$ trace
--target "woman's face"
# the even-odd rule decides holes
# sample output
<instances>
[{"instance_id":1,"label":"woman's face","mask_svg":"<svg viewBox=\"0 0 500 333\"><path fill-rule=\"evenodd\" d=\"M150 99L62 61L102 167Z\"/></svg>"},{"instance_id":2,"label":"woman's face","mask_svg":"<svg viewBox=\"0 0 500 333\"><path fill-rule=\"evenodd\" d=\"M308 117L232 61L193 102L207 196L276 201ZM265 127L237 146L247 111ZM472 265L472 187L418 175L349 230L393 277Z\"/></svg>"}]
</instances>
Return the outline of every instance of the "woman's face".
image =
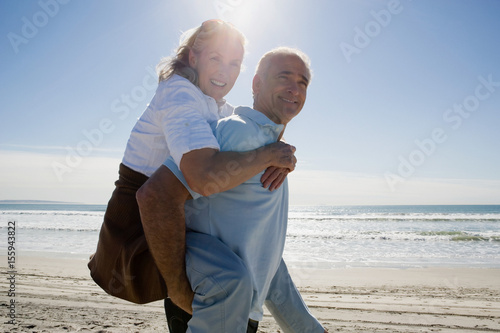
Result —
<instances>
[{"instance_id":1,"label":"woman's face","mask_svg":"<svg viewBox=\"0 0 500 333\"><path fill-rule=\"evenodd\" d=\"M191 67L197 70L199 81L199 86L203 93L214 98L216 101L220 101L232 88L240 72L244 51L240 41L235 38L228 37L227 35L219 35L209 40L207 44L200 54L195 54L191 49L189 59Z\"/></svg>"}]
</instances>

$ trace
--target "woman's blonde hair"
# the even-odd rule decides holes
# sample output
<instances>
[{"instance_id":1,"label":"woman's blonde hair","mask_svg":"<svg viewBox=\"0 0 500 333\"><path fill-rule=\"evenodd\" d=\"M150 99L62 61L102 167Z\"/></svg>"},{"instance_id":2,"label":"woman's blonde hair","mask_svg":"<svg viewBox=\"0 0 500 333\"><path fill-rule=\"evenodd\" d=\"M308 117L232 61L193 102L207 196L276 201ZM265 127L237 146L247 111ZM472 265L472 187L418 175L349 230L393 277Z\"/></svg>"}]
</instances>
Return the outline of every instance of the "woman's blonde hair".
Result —
<instances>
[{"instance_id":1,"label":"woman's blonde hair","mask_svg":"<svg viewBox=\"0 0 500 333\"><path fill-rule=\"evenodd\" d=\"M181 35L179 46L176 51L174 56L163 58L156 67L160 82L169 78L176 74L181 76L187 79L194 84L198 86L198 74L195 69L190 66L189 61L189 53L191 49L196 54L200 54L210 40L218 34L225 34L228 36L236 38L241 44L244 49L247 41L244 35L230 23L217 19L204 21L199 27L190 29Z\"/></svg>"}]
</instances>

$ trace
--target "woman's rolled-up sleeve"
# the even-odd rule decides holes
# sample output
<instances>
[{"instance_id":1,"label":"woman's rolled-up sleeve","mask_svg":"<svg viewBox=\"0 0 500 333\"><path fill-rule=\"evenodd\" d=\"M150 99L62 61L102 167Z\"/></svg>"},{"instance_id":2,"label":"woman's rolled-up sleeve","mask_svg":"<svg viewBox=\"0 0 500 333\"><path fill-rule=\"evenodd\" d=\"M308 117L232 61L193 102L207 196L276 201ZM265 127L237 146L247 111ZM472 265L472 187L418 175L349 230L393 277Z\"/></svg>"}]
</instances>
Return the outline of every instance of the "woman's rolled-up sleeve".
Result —
<instances>
[{"instance_id":1,"label":"woman's rolled-up sleeve","mask_svg":"<svg viewBox=\"0 0 500 333\"><path fill-rule=\"evenodd\" d=\"M210 123L217 120L217 109L211 110L215 106L210 106L206 97L192 83L186 84L179 84L169 87L161 101L160 111L156 114L161 118L157 121L161 123L170 153L178 167L180 167L180 162L184 154L193 150L205 148L210 148L219 150L219 145L213 133Z\"/></svg>"}]
</instances>

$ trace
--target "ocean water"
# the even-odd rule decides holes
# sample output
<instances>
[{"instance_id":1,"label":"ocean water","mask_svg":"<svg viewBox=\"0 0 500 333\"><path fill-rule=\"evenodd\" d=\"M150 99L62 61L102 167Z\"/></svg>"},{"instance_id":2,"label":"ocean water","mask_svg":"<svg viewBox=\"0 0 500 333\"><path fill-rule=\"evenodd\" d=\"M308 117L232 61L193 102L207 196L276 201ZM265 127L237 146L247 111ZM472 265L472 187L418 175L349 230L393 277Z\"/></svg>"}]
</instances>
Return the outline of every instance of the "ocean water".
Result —
<instances>
[{"instance_id":1,"label":"ocean water","mask_svg":"<svg viewBox=\"0 0 500 333\"><path fill-rule=\"evenodd\" d=\"M358 267L387 267L400 268L423 267L491 267L500 268L500 205L470 206L351 206L347 207L325 206L294 206L290 208L287 240L284 257L289 266L323 268ZM28 255L87 258L95 249L105 209L104 205L34 204L0 204L0 253L7 254L7 237L9 222L15 222L15 247L17 256Z\"/></svg>"}]
</instances>

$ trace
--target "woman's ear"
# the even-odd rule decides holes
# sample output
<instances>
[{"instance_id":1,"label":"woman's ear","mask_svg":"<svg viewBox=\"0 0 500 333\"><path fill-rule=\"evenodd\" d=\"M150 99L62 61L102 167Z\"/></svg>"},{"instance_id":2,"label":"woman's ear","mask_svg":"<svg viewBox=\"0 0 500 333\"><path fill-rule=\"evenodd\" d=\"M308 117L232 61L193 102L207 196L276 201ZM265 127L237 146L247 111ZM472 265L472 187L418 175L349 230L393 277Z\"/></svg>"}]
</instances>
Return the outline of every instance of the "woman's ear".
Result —
<instances>
[{"instance_id":1,"label":"woman's ear","mask_svg":"<svg viewBox=\"0 0 500 333\"><path fill-rule=\"evenodd\" d=\"M189 52L189 63L190 67L195 68L197 61L197 57L193 51L191 49Z\"/></svg>"}]
</instances>

